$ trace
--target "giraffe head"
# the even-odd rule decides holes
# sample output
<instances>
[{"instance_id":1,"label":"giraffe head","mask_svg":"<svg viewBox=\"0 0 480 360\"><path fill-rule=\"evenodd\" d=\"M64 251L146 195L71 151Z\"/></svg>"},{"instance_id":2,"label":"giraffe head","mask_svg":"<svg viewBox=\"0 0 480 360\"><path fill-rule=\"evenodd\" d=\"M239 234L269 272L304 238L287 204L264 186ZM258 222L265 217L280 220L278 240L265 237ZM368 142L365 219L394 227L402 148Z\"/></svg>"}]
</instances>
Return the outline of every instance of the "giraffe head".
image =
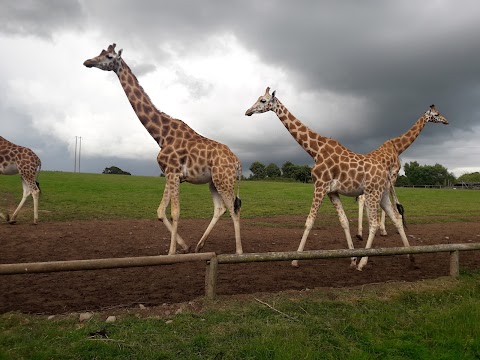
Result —
<instances>
[{"instance_id":1,"label":"giraffe head","mask_svg":"<svg viewBox=\"0 0 480 360\"><path fill-rule=\"evenodd\" d=\"M424 117L426 121L426 122L439 123L448 124L448 120L439 113L436 109L434 105L431 105L429 109L425 112Z\"/></svg>"},{"instance_id":2,"label":"giraffe head","mask_svg":"<svg viewBox=\"0 0 480 360\"><path fill-rule=\"evenodd\" d=\"M260 96L253 106L248 109L245 113L245 115L250 116L255 113L263 113L271 110L275 111L277 103L277 99L275 96L275 92L274 90L270 96L270 92L269 94L270 89L271 88L267 87L264 95Z\"/></svg>"},{"instance_id":3,"label":"giraffe head","mask_svg":"<svg viewBox=\"0 0 480 360\"><path fill-rule=\"evenodd\" d=\"M102 70L107 71L117 71L119 67L121 62L121 58L122 50L117 53L116 54L115 49L116 43L109 45L107 50L103 50L99 55L91 59L89 59L84 62L84 66L91 68L92 67L96 67Z\"/></svg>"}]
</instances>

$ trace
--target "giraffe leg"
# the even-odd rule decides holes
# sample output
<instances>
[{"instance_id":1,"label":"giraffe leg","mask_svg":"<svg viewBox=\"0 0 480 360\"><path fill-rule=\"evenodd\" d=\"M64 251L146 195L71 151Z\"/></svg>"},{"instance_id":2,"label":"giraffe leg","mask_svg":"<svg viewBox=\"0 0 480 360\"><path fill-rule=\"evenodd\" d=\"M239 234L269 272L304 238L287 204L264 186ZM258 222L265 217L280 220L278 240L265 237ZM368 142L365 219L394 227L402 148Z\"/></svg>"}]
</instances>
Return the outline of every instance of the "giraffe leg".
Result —
<instances>
[{"instance_id":1,"label":"giraffe leg","mask_svg":"<svg viewBox=\"0 0 480 360\"><path fill-rule=\"evenodd\" d=\"M233 188L231 192L227 195L221 194L225 203L227 204L232 220L234 224L235 237L236 247L236 254L243 254L243 250L241 241L240 228L240 208L235 209L235 201L236 199Z\"/></svg>"},{"instance_id":2,"label":"giraffe leg","mask_svg":"<svg viewBox=\"0 0 480 360\"><path fill-rule=\"evenodd\" d=\"M380 235L383 236L387 236L388 234L386 230L385 223L385 212L382 208L381 214L380 225L379 223Z\"/></svg>"},{"instance_id":3,"label":"giraffe leg","mask_svg":"<svg viewBox=\"0 0 480 360\"><path fill-rule=\"evenodd\" d=\"M194 252L199 252L203 247L205 242L211 231L221 216L226 212L226 208L222 199L220 195L213 182L209 182L209 189L210 189L214 205L214 213L213 217L211 221L197 245Z\"/></svg>"},{"instance_id":4,"label":"giraffe leg","mask_svg":"<svg viewBox=\"0 0 480 360\"><path fill-rule=\"evenodd\" d=\"M30 188L23 178L22 177L23 196L20 202L9 221L10 224L14 224L16 223L16 219L27 198L31 193Z\"/></svg>"},{"instance_id":5,"label":"giraffe leg","mask_svg":"<svg viewBox=\"0 0 480 360\"><path fill-rule=\"evenodd\" d=\"M344 231L346 237L347 243L349 249L354 249L352 238L350 232L348 219L343 208L341 201L338 194L330 193L328 195L331 202L335 208L337 212L339 219L341 225ZM356 267L357 258L352 256L350 266L354 268Z\"/></svg>"},{"instance_id":6,"label":"giraffe leg","mask_svg":"<svg viewBox=\"0 0 480 360\"><path fill-rule=\"evenodd\" d=\"M364 195L360 195L357 200L358 202L358 226L357 231L356 238L360 240L363 240L363 214L365 202L365 198Z\"/></svg>"},{"instance_id":7,"label":"giraffe leg","mask_svg":"<svg viewBox=\"0 0 480 360\"><path fill-rule=\"evenodd\" d=\"M173 237L174 230L172 225L169 221L166 216L166 210L171 199L171 195L170 188L171 187L169 177L167 176L164 192L161 202L157 210L157 215L159 220L164 223L167 229L171 234L171 239L170 246L168 254L172 255L176 253L176 243L182 246L184 252L188 252L189 248L186 244L184 240L178 234L176 230L175 231L176 237Z\"/></svg>"},{"instance_id":8,"label":"giraffe leg","mask_svg":"<svg viewBox=\"0 0 480 360\"><path fill-rule=\"evenodd\" d=\"M325 195L326 189L322 186L318 186L316 183L315 188L314 196L311 208L305 224L305 229L301 241L297 250L298 252L303 251L310 231L313 226L315 220L318 212L319 207L321 204ZM293 260L291 264L294 267L299 267L298 260ZM313 176L313 171L312 174Z\"/></svg>"},{"instance_id":9,"label":"giraffe leg","mask_svg":"<svg viewBox=\"0 0 480 360\"><path fill-rule=\"evenodd\" d=\"M409 247L410 245L405 232L403 224L402 217L395 208L391 202L389 196L384 196L382 199L381 206L382 208L390 218L394 224L397 230L401 237L404 246ZM410 263L412 267L417 268L417 266L415 263L415 258L413 254L409 254Z\"/></svg>"},{"instance_id":10,"label":"giraffe leg","mask_svg":"<svg viewBox=\"0 0 480 360\"><path fill-rule=\"evenodd\" d=\"M375 236L378 229L378 207L379 199L374 196L370 195L366 197L367 211L368 215L369 225L369 233L367 241L365 248L367 249L372 247L373 241ZM362 257L359 263L358 262L357 270L362 271L363 267L368 263L368 257Z\"/></svg>"},{"instance_id":11,"label":"giraffe leg","mask_svg":"<svg viewBox=\"0 0 480 360\"><path fill-rule=\"evenodd\" d=\"M31 192L33 200L34 208L34 224L36 225L38 222L38 203L40 191L38 183L35 180L34 183L30 185L32 186Z\"/></svg>"}]
</instances>

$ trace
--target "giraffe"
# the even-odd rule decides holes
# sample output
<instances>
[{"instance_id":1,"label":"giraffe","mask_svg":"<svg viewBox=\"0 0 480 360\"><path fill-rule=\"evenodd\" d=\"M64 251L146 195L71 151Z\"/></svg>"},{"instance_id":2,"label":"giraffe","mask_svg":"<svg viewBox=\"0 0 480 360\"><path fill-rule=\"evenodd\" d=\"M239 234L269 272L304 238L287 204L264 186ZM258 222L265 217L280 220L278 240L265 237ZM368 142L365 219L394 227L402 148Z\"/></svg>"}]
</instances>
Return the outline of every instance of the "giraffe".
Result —
<instances>
[{"instance_id":1,"label":"giraffe","mask_svg":"<svg viewBox=\"0 0 480 360\"><path fill-rule=\"evenodd\" d=\"M123 50L115 51L116 44L111 44L97 56L84 62L85 67L95 67L105 71L114 71L118 77L121 85L134 111L142 124L161 148L156 160L166 177L166 182L162 199L157 210L158 219L164 224L171 234L169 255L175 254L177 241L182 248L183 252L189 252L190 248L178 233L178 224L180 213L180 202L179 197L180 183L185 182L196 184L208 184L214 202L214 213L211 221L195 248L195 252L200 251L214 226L228 208L234 224L236 247L236 254L243 254L240 233L240 215L241 201L239 197L239 183L235 194L236 180L240 180L242 169L240 161L230 149L225 145L200 135L182 121L171 117L157 109L143 89L134 74L121 56ZM166 209L171 202L171 224L166 215Z\"/></svg>"},{"instance_id":2,"label":"giraffe","mask_svg":"<svg viewBox=\"0 0 480 360\"><path fill-rule=\"evenodd\" d=\"M310 129L294 116L278 99L273 91L271 95L268 86L264 95L260 96L253 106L246 111L245 115L250 116L255 113L263 113L269 111L273 111L297 142L316 161L312 171L312 178L314 185L314 195L311 208L305 223L305 229L297 251L303 251L307 238L316 218L319 207L327 194L336 210L350 249L354 247L349 228L348 220L342 205L339 195L354 196L365 195L369 224L369 234L365 248L370 248L378 228L378 209L379 205L391 219L399 232L404 246L410 246L402 224L402 217L392 205L389 194L400 165L399 155L409 147L419 134L427 122L448 124L447 120L437 111L433 105L423 114L409 131L399 137L388 140L377 149L366 155L355 153L345 147L336 140L319 135ZM356 258L351 258L351 266L361 271L367 263L368 257L363 257L358 264ZM293 260L292 266L298 267L298 260ZM414 266L414 257L410 255L411 262Z\"/></svg>"},{"instance_id":3,"label":"giraffe","mask_svg":"<svg viewBox=\"0 0 480 360\"><path fill-rule=\"evenodd\" d=\"M358 196L357 200L358 202L358 224L356 238L360 240L363 240L363 211L365 207L365 195L361 194L363 195ZM385 221L385 213L382 209L381 212L381 216L379 224L379 229L381 237L382 236L387 236L388 234L386 230Z\"/></svg>"},{"instance_id":4,"label":"giraffe","mask_svg":"<svg viewBox=\"0 0 480 360\"><path fill-rule=\"evenodd\" d=\"M34 206L34 224L38 224L38 200L40 191L39 184L36 180L41 167L41 162L38 156L30 149L13 143L0 136L0 175L9 175L20 174L22 182L23 192L23 196L19 204L11 217L7 214L0 213L1 217L11 224L16 223L16 219L28 196L32 195Z\"/></svg>"}]
</instances>

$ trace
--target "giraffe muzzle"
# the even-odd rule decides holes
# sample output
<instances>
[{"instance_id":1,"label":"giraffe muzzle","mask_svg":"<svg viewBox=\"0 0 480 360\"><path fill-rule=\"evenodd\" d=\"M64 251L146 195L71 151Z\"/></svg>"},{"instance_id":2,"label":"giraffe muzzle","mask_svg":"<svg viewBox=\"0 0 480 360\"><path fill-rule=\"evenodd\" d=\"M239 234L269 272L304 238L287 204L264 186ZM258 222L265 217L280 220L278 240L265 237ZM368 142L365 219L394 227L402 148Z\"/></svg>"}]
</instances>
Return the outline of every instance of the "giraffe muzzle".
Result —
<instances>
[{"instance_id":1,"label":"giraffe muzzle","mask_svg":"<svg viewBox=\"0 0 480 360\"><path fill-rule=\"evenodd\" d=\"M94 62L93 61L89 59L90 60L86 60L83 64L85 66L89 68L92 68L94 66Z\"/></svg>"}]
</instances>

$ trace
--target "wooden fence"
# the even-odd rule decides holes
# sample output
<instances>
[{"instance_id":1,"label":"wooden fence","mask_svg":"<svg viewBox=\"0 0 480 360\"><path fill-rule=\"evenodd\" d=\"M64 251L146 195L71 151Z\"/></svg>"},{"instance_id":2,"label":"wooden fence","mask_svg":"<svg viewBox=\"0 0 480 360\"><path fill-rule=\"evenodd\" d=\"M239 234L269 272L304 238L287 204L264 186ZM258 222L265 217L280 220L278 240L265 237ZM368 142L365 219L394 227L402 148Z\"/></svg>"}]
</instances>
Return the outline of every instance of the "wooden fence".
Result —
<instances>
[{"instance_id":1,"label":"wooden fence","mask_svg":"<svg viewBox=\"0 0 480 360\"><path fill-rule=\"evenodd\" d=\"M297 252L287 252L247 253L242 255L230 254L217 255L212 252L193 254L115 258L45 262L6 264L0 264L0 275L42 273L66 271L80 271L119 268L154 266L187 262L206 261L205 293L208 298L213 299L216 295L218 266L222 264L279 261L289 261L294 260L344 258L368 256L385 256L445 252L450 252L450 276L459 276L459 252L480 250L480 243L471 243L469 244L446 244L421 246L359 249L320 250Z\"/></svg>"}]
</instances>

